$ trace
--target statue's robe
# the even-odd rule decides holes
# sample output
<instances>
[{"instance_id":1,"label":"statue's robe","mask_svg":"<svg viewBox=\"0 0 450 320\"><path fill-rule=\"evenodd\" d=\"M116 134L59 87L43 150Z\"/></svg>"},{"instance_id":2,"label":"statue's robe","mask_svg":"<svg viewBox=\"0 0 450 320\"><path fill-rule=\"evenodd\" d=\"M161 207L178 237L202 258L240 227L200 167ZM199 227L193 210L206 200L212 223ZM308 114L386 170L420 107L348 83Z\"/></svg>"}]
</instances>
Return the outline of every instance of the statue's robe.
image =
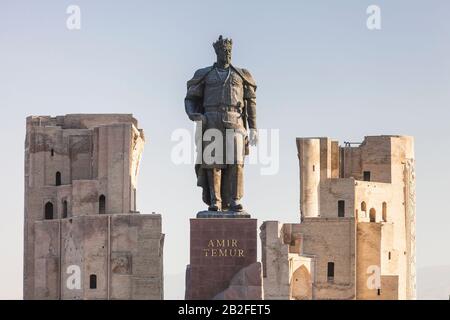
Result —
<instances>
[{"instance_id":1,"label":"statue's robe","mask_svg":"<svg viewBox=\"0 0 450 320\"><path fill-rule=\"evenodd\" d=\"M249 151L247 129L248 125L247 110L247 99L255 99L256 84L250 73L245 69L241 69L230 65L230 70L229 77L221 79L215 71L216 65L196 70L192 79L187 82L187 93L186 98L195 101L195 113L199 113L205 115L207 119L207 123L201 132L196 132L196 144L198 151L201 144L202 148L201 151L207 146L202 140L204 130L213 128L221 131L225 137L225 129L234 129L242 134L242 141L241 145L243 149L235 152L243 155L248 155ZM212 168L217 168L226 169L226 160L224 157L222 164L206 164L203 158L202 152L199 151L195 167L197 178L197 185L203 188L203 201L210 206L210 197L207 179L205 169ZM205 110L215 105L228 106L239 106L239 116L236 112L212 113L205 114ZM221 195L224 206L229 203L230 195L230 187L223 183ZM223 156L225 157L227 152L226 147L227 142L223 139L224 148Z\"/></svg>"}]
</instances>

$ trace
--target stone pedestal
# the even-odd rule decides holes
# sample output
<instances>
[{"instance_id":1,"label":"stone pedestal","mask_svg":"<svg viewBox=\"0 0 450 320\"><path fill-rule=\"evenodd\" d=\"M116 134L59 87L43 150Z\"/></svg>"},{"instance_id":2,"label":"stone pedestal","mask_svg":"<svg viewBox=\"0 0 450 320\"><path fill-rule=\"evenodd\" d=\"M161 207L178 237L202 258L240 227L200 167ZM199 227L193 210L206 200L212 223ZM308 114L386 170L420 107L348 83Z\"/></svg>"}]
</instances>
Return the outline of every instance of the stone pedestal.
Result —
<instances>
[{"instance_id":1,"label":"stone pedestal","mask_svg":"<svg viewBox=\"0 0 450 320\"><path fill-rule=\"evenodd\" d=\"M257 260L257 220L246 218L198 218L190 220L190 264L187 269L186 276L186 299L190 300L229 299L262 299L261 272L261 267Z\"/></svg>"}]
</instances>

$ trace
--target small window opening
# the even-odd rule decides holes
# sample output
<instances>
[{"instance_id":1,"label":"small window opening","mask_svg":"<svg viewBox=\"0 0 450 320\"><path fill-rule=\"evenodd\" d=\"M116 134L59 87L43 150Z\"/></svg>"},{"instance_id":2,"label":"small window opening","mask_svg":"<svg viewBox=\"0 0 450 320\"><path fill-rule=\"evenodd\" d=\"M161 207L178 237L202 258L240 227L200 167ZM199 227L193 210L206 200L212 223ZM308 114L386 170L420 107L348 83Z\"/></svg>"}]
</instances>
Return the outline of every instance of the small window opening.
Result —
<instances>
[{"instance_id":1,"label":"small window opening","mask_svg":"<svg viewBox=\"0 0 450 320\"><path fill-rule=\"evenodd\" d=\"M97 287L97 276L95 274L91 274L89 280L89 285L90 289L96 289Z\"/></svg>"},{"instance_id":2,"label":"small window opening","mask_svg":"<svg viewBox=\"0 0 450 320\"><path fill-rule=\"evenodd\" d=\"M333 282L334 280L334 262L328 262L327 269L327 281L329 282Z\"/></svg>"},{"instance_id":3,"label":"small window opening","mask_svg":"<svg viewBox=\"0 0 450 320\"><path fill-rule=\"evenodd\" d=\"M56 172L56 177L55 181L56 179L55 184L56 186L60 186L61 184L61 174L58 170L58 172Z\"/></svg>"},{"instance_id":4,"label":"small window opening","mask_svg":"<svg viewBox=\"0 0 450 320\"><path fill-rule=\"evenodd\" d=\"M344 217L345 215L345 201L343 200L339 200L338 203L338 217Z\"/></svg>"},{"instance_id":5,"label":"small window opening","mask_svg":"<svg viewBox=\"0 0 450 320\"><path fill-rule=\"evenodd\" d=\"M63 218L67 218L68 214L68 204L67 200L64 200L63 203Z\"/></svg>"},{"instance_id":6,"label":"small window opening","mask_svg":"<svg viewBox=\"0 0 450 320\"><path fill-rule=\"evenodd\" d=\"M99 200L99 214L105 214L106 212L106 197L104 195L100 195Z\"/></svg>"},{"instance_id":7,"label":"small window opening","mask_svg":"<svg viewBox=\"0 0 450 320\"><path fill-rule=\"evenodd\" d=\"M387 222L387 203L385 202L383 202L382 207L382 218L384 222Z\"/></svg>"},{"instance_id":8,"label":"small window opening","mask_svg":"<svg viewBox=\"0 0 450 320\"><path fill-rule=\"evenodd\" d=\"M370 218L370 222L376 222L376 212L374 208L371 208L369 214Z\"/></svg>"},{"instance_id":9,"label":"small window opening","mask_svg":"<svg viewBox=\"0 0 450 320\"><path fill-rule=\"evenodd\" d=\"M51 202L47 202L45 205L45 219L48 220L52 220L53 218L53 209L54 211L53 204Z\"/></svg>"}]
</instances>

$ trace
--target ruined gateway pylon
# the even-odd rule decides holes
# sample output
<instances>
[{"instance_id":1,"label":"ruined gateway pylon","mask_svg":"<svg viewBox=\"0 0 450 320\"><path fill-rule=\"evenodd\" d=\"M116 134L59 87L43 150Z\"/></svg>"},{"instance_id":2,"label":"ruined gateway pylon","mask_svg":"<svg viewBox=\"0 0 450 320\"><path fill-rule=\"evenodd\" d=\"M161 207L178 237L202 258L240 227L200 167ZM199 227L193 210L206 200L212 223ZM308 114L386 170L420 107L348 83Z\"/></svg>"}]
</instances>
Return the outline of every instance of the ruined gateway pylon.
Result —
<instances>
[{"instance_id":1,"label":"ruined gateway pylon","mask_svg":"<svg viewBox=\"0 0 450 320\"><path fill-rule=\"evenodd\" d=\"M32 116L27 118L25 150L24 294L24 299L163 299L163 253L164 235L161 230L161 216L157 214L139 214L136 207L136 191L138 170L145 140L143 131L138 128L137 120L128 114L104 114L98 115L72 114L64 116Z\"/></svg>"},{"instance_id":2,"label":"ruined gateway pylon","mask_svg":"<svg viewBox=\"0 0 450 320\"><path fill-rule=\"evenodd\" d=\"M353 146L352 142L340 147L339 142L325 137L296 139L300 168L300 223L283 223L276 221L266 221L261 228L264 293L266 299L314 299L403 300L416 298L415 248L415 190L414 145L413 137L392 135L366 136L363 142Z\"/></svg>"}]
</instances>

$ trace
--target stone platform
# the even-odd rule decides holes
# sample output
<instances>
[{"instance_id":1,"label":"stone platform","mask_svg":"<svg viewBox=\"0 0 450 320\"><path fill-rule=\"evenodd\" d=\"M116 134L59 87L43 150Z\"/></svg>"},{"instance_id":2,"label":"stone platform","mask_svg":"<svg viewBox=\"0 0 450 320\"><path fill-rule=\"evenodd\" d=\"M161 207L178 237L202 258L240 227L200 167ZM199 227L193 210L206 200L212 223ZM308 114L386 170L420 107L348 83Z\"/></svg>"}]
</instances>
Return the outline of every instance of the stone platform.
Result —
<instances>
[{"instance_id":1,"label":"stone platform","mask_svg":"<svg viewBox=\"0 0 450 320\"><path fill-rule=\"evenodd\" d=\"M247 218L235 219L214 217L216 218L199 218L190 220L190 264L187 268L186 275L186 300L233 299L262 299L262 284L261 267L257 260L257 220Z\"/></svg>"},{"instance_id":2,"label":"stone platform","mask_svg":"<svg viewBox=\"0 0 450 320\"><path fill-rule=\"evenodd\" d=\"M204 210L206 211L201 211L197 213L197 218L251 218L250 214L244 211L239 211L241 212L235 211L212 211Z\"/></svg>"}]
</instances>

